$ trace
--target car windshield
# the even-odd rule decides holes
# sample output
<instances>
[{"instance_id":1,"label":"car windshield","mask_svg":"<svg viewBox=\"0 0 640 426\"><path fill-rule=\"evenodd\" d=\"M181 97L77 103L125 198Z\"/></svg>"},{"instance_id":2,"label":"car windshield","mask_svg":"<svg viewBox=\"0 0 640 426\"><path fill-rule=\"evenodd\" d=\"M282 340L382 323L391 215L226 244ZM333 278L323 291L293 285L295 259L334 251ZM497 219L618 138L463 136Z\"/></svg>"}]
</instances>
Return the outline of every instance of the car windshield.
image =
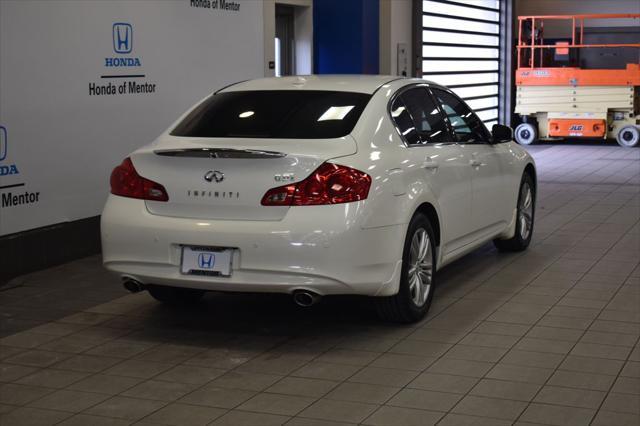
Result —
<instances>
[{"instance_id":1,"label":"car windshield","mask_svg":"<svg viewBox=\"0 0 640 426\"><path fill-rule=\"evenodd\" d=\"M343 137L351 132L370 98L370 94L330 91L281 90L279 91L249 91L227 92L213 95L197 107L184 118L170 134L174 136L208 138L281 138L304 139L326 139Z\"/></svg>"}]
</instances>

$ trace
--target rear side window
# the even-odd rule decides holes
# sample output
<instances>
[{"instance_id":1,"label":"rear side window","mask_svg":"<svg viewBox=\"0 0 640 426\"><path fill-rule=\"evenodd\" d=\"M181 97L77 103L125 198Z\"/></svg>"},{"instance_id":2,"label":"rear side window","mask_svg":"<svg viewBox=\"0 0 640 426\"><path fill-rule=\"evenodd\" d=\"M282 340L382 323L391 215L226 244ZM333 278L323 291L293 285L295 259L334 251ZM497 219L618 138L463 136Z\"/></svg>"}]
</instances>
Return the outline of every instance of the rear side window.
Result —
<instances>
[{"instance_id":1,"label":"rear side window","mask_svg":"<svg viewBox=\"0 0 640 426\"><path fill-rule=\"evenodd\" d=\"M352 92L285 90L283 91L251 91L227 92L214 95L197 107L182 120L170 134L174 136L208 138L276 138L313 139L338 138L348 135L353 129L372 95Z\"/></svg>"},{"instance_id":2,"label":"rear side window","mask_svg":"<svg viewBox=\"0 0 640 426\"><path fill-rule=\"evenodd\" d=\"M466 143L481 142L485 142L489 140L490 136L484 124L470 108L461 100L455 96L442 90L436 89L432 91L439 101L444 112L447 116L449 120L454 133L458 142Z\"/></svg>"},{"instance_id":3,"label":"rear side window","mask_svg":"<svg viewBox=\"0 0 640 426\"><path fill-rule=\"evenodd\" d=\"M418 145L430 143L448 142L450 137L446 125L441 114L429 93L423 87L410 89L397 96L392 105L391 110L391 117L409 145Z\"/></svg>"},{"instance_id":4,"label":"rear side window","mask_svg":"<svg viewBox=\"0 0 640 426\"><path fill-rule=\"evenodd\" d=\"M420 87L406 91L401 95L412 117L417 129L423 143L436 143L450 141L446 124L435 103L430 95L425 88Z\"/></svg>"},{"instance_id":5,"label":"rear side window","mask_svg":"<svg viewBox=\"0 0 640 426\"><path fill-rule=\"evenodd\" d=\"M413 145L420 144L421 141L414 123L405 104L399 95L394 101L391 107L391 115L398 129L408 144Z\"/></svg>"}]
</instances>

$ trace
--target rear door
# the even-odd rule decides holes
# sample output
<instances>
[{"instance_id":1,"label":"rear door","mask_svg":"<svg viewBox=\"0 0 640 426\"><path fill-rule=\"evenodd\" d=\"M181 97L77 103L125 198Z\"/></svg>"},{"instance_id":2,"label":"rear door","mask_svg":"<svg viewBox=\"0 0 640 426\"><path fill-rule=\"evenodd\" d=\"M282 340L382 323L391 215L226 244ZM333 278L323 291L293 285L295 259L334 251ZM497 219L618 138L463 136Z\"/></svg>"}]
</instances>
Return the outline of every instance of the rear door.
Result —
<instances>
[{"instance_id":1,"label":"rear door","mask_svg":"<svg viewBox=\"0 0 640 426\"><path fill-rule=\"evenodd\" d=\"M371 96L363 93L298 90L280 90L276 91L247 91L225 92L214 95L195 108L167 135L151 146L137 152L130 157L139 175L164 185L169 197L168 202L146 201L149 213L166 216L205 219L252 220L281 220L286 213L288 206L261 206L261 199L269 189L302 181L325 161L354 154L357 150L356 144L350 134Z\"/></svg>"},{"instance_id":2,"label":"rear door","mask_svg":"<svg viewBox=\"0 0 640 426\"><path fill-rule=\"evenodd\" d=\"M392 102L391 115L408 147L410 161L404 166L405 182L411 183L418 180L428 185L437 200L441 217L441 245L445 254L454 251L468 243L469 235L472 229L468 219L471 206L471 173L461 149L451 137L444 119L425 86L417 86L404 91Z\"/></svg>"},{"instance_id":3,"label":"rear door","mask_svg":"<svg viewBox=\"0 0 640 426\"><path fill-rule=\"evenodd\" d=\"M507 180L504 174L503 165L509 158L507 144L490 144L490 134L480 119L463 101L453 94L436 88L431 90L439 102L443 111L447 116L455 137L468 162L467 166L472 176L472 205L470 221L473 225L475 239L483 238L501 231L507 224L510 219L510 210L506 201L513 197L507 197Z\"/></svg>"}]
</instances>

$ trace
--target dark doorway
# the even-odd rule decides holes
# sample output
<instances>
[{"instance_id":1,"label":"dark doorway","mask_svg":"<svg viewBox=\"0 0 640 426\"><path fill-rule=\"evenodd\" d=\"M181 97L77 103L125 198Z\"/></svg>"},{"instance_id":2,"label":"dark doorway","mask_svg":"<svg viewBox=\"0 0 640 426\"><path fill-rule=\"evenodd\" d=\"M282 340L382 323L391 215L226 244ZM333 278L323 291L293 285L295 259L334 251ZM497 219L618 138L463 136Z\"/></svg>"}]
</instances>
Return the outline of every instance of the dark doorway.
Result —
<instances>
[{"instance_id":1,"label":"dark doorway","mask_svg":"<svg viewBox=\"0 0 640 426\"><path fill-rule=\"evenodd\" d=\"M275 76L284 76L296 74L295 63L295 37L294 14L294 7L289 5L276 4L276 20L275 43Z\"/></svg>"}]
</instances>

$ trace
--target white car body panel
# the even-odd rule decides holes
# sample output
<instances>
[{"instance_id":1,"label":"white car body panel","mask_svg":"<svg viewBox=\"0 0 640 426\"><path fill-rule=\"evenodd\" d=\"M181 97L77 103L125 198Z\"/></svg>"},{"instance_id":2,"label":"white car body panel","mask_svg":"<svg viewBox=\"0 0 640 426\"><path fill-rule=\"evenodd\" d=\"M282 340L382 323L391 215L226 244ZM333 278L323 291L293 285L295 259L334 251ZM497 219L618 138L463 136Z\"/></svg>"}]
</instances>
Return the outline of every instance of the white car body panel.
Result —
<instances>
[{"instance_id":1,"label":"white car body panel","mask_svg":"<svg viewBox=\"0 0 640 426\"><path fill-rule=\"evenodd\" d=\"M324 90L374 93L350 135L337 139L316 140L254 139L204 139L175 137L169 134L174 125L154 142L132 153L130 158L140 174L165 186L171 197L168 203L127 198L115 195L109 195L102 217L103 258L105 267L121 276L145 283L219 291L276 292L287 293L303 289L321 294L355 294L373 296L389 296L398 292L404 240L410 219L421 206L431 205L438 216L440 235L436 264L440 268L494 238L511 236L515 231L516 204L520 181L526 166L535 164L526 151L513 142L497 144L467 144L449 143L407 147L390 118L388 108L390 100L399 89L412 84L429 84L423 80L376 76L310 76L253 80L228 87L221 91L276 90ZM293 173L296 182L302 180L326 160L365 172L371 176L372 183L366 200L336 205L277 207L259 205L266 190L281 185L273 181L274 173ZM226 247L234 249L232 275L228 277L185 275L180 272L181 245ZM161 157L155 151L198 147L238 148L284 152L286 157L275 159L202 159ZM210 191L201 176L211 169L221 169L229 178L217 190L241 193L224 204L213 204L205 199L190 200L183 195L187 190ZM188 163L190 167L177 167L180 162Z\"/></svg>"}]
</instances>

